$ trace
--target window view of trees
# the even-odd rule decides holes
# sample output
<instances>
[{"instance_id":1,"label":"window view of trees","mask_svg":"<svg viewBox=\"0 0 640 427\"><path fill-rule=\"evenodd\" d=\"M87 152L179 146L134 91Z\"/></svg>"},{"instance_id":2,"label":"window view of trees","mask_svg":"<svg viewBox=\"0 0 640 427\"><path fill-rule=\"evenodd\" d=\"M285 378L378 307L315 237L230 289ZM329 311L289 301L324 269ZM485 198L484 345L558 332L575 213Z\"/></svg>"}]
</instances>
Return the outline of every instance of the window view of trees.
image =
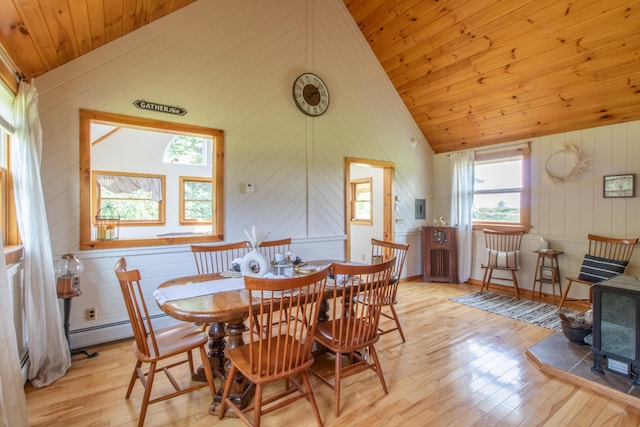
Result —
<instances>
[{"instance_id":1,"label":"window view of trees","mask_svg":"<svg viewBox=\"0 0 640 427\"><path fill-rule=\"evenodd\" d=\"M159 207L158 202L151 200L151 192L140 189L126 193L117 193L101 188L100 193L100 209L106 209L111 208L116 210L120 218L123 222L130 221L150 221L159 219Z\"/></svg>"},{"instance_id":2,"label":"window view of trees","mask_svg":"<svg viewBox=\"0 0 640 427\"><path fill-rule=\"evenodd\" d=\"M195 178L186 178L182 177L181 181L183 208L181 222L210 222L212 218L212 210L213 188L211 180L207 180Z\"/></svg>"},{"instance_id":3,"label":"window view of trees","mask_svg":"<svg viewBox=\"0 0 640 427\"><path fill-rule=\"evenodd\" d=\"M516 223L520 221L520 211L519 207L510 207L504 199L500 199L494 207L479 207L473 210L472 216L474 220L483 221L508 222L514 222Z\"/></svg>"},{"instance_id":4,"label":"window view of trees","mask_svg":"<svg viewBox=\"0 0 640 427\"><path fill-rule=\"evenodd\" d=\"M208 148L210 139L186 135L176 135L167 146L164 155L163 161L166 163L173 163L193 165L206 165L206 149Z\"/></svg>"},{"instance_id":5,"label":"window view of trees","mask_svg":"<svg viewBox=\"0 0 640 427\"><path fill-rule=\"evenodd\" d=\"M137 224L141 222L158 224L164 222L164 211L162 202L164 198L164 186L165 176L142 174L131 174L119 172L104 172L96 171L93 176L96 182L98 209L107 210L115 210L123 224L130 223Z\"/></svg>"}]
</instances>

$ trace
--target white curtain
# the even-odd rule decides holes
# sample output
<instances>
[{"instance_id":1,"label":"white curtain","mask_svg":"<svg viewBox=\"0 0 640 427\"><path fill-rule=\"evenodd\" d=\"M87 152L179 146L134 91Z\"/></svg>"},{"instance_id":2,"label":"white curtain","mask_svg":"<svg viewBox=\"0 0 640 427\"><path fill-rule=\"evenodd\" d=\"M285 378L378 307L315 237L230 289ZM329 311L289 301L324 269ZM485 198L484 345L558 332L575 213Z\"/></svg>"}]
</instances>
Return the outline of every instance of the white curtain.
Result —
<instances>
[{"instance_id":1,"label":"white curtain","mask_svg":"<svg viewBox=\"0 0 640 427\"><path fill-rule=\"evenodd\" d=\"M452 196L451 201L451 223L458 228L458 276L460 283L466 282L470 277L472 266L472 214L474 174L474 153L471 151L461 151L450 154L451 168Z\"/></svg>"},{"instance_id":2,"label":"white curtain","mask_svg":"<svg viewBox=\"0 0 640 427\"><path fill-rule=\"evenodd\" d=\"M19 354L17 346L13 306L13 294L10 289L10 282L8 278L4 257L0 255L0 340L2 344L0 348L0 382L1 386L0 393L0 422L3 427L25 427L29 425L21 371ZM3 240L0 234L0 242Z\"/></svg>"},{"instance_id":3,"label":"white curtain","mask_svg":"<svg viewBox=\"0 0 640 427\"><path fill-rule=\"evenodd\" d=\"M25 299L24 305L30 365L28 378L35 387L48 385L64 375L70 366L70 353L64 333L56 290L52 251L41 182L40 167L42 144L42 134L37 106L37 92L35 87L21 81L14 108L14 113L16 133L11 145L11 156L18 223L25 254L24 263Z\"/></svg>"}]
</instances>

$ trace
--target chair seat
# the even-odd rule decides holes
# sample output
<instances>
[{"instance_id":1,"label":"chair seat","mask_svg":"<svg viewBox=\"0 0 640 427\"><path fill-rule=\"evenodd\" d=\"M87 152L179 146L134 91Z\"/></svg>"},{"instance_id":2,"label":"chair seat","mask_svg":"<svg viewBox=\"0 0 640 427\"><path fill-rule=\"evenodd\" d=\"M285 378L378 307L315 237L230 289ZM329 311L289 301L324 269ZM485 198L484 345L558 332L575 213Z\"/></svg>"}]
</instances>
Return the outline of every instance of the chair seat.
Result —
<instances>
[{"instance_id":1,"label":"chair seat","mask_svg":"<svg viewBox=\"0 0 640 427\"><path fill-rule=\"evenodd\" d=\"M354 330L360 330L369 326L363 324L362 319L350 319L345 322L330 320L326 322L320 322L316 327L314 337L320 344L333 351L339 351L345 353L355 351L364 347L371 345L379 340L379 335L373 331L371 337L367 339L358 338L347 344L347 342L353 339L351 336ZM336 343L334 339L334 327L335 329L335 337L343 337L342 343Z\"/></svg>"},{"instance_id":2,"label":"chair seat","mask_svg":"<svg viewBox=\"0 0 640 427\"><path fill-rule=\"evenodd\" d=\"M294 369L283 370L277 373L266 376L269 372L274 372L276 364L283 366L283 359L277 359L276 352L278 348L276 337L271 337L269 341L264 341L262 344L270 350L262 353L262 360L261 373L254 374L251 370L250 360L251 356L251 346L247 344L234 348L228 351L228 357L244 375L254 383L267 383L281 378L285 378L299 372L306 370L313 364L314 359L310 351L307 355L297 356L306 359L302 364L297 363L290 355L285 355L288 363L284 363L285 366L294 366ZM253 356L257 361L261 354L259 346L254 346ZM295 346L299 346L299 340L289 338L289 344Z\"/></svg>"},{"instance_id":3,"label":"chair seat","mask_svg":"<svg viewBox=\"0 0 640 427\"><path fill-rule=\"evenodd\" d=\"M185 352L193 348L196 348L207 343L209 338L203 332L201 328L189 323L184 323L157 331L155 331L155 336L160 356L152 354L147 356L140 351L135 341L133 343L133 352L140 361L146 362L165 359ZM147 339L149 350L154 348L151 341L151 335Z\"/></svg>"},{"instance_id":4,"label":"chair seat","mask_svg":"<svg viewBox=\"0 0 640 427\"><path fill-rule=\"evenodd\" d=\"M565 279L572 282L576 282L590 286L591 286L595 283L578 278L579 277L565 277Z\"/></svg>"}]
</instances>

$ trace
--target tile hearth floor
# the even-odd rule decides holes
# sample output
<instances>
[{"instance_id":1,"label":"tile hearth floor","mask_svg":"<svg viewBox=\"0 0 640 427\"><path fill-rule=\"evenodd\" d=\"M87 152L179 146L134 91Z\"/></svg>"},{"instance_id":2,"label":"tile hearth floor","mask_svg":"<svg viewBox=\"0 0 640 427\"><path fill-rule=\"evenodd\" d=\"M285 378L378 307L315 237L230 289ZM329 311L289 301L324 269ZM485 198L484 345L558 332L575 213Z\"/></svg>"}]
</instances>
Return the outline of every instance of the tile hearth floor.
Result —
<instances>
[{"instance_id":1,"label":"tile hearth floor","mask_svg":"<svg viewBox=\"0 0 640 427\"><path fill-rule=\"evenodd\" d=\"M593 357L590 345L581 345L569 342L563 334L558 332L546 338L528 349L525 353L530 359L541 371L594 390L640 409L640 387L633 386L633 380L606 370L604 375L590 371L593 364Z\"/></svg>"}]
</instances>

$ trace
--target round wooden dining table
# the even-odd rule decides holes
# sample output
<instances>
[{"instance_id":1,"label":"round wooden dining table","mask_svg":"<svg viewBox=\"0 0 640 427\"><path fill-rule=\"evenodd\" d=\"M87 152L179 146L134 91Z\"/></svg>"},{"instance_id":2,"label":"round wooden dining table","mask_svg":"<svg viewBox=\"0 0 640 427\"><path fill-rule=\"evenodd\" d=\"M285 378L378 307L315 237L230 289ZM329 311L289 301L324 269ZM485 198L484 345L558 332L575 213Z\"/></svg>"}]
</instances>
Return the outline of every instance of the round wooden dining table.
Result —
<instances>
[{"instance_id":1,"label":"round wooden dining table","mask_svg":"<svg viewBox=\"0 0 640 427\"><path fill-rule=\"evenodd\" d=\"M209 346L208 356L214 374L225 382L227 370L225 351L244 344L243 333L248 329L245 324L251 311L258 311L260 303L258 299L252 300L249 292L244 288L243 279L235 277L226 277L219 273L180 277L163 282L154 293L154 297L160 309L168 315L178 320L196 323L208 324ZM251 401L254 389L253 384L246 380L234 381L229 397L240 407L246 407ZM221 401L222 387L219 387L209 412L215 413ZM339 261L327 260L308 261L304 264L323 267ZM203 370L199 369L193 380L205 380ZM318 321L326 320L326 311L323 316L322 309Z\"/></svg>"}]
</instances>

